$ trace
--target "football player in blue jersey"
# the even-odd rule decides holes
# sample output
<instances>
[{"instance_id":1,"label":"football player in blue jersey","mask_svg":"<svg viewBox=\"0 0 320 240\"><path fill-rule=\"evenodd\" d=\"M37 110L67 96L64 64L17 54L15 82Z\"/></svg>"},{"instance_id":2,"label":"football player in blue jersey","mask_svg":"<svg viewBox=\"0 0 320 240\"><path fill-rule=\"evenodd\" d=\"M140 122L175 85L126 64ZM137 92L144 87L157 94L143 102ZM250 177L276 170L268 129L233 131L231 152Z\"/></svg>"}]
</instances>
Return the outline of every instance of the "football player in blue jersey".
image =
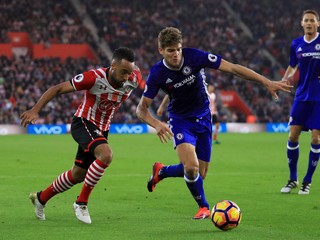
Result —
<instances>
[{"instance_id":1,"label":"football player in blue jersey","mask_svg":"<svg viewBox=\"0 0 320 240\"><path fill-rule=\"evenodd\" d=\"M313 10L305 10L302 15L301 25L304 31L304 35L292 41L290 52L290 60L289 65L283 77L283 81L293 83L293 76L299 68L299 76L294 101L292 107L289 121L290 129L287 145L287 156L290 173L289 179L287 183L281 190L282 193L290 193L293 188L298 188L298 178L297 167L299 155L299 139L301 132L311 130L311 145L309 155L308 169L298 193L299 194L309 194L312 178L320 156L320 37L317 31L320 23L319 18L319 14Z\"/></svg>"},{"instance_id":2,"label":"football player in blue jersey","mask_svg":"<svg viewBox=\"0 0 320 240\"><path fill-rule=\"evenodd\" d=\"M203 219L210 216L210 208L205 196L203 185L203 180L206 176L211 156L212 140L212 127L211 116L209 106L209 99L206 87L204 67L211 68L234 74L245 79L260 83L265 86L275 99L277 96L276 91L282 91L289 92L293 88L284 82L274 82L251 70L243 66L223 60L221 56L196 49L186 48L182 48L182 35L179 29L171 27L167 27L160 32L158 36L158 49L163 58L152 67L146 83L145 91L137 108L137 116L149 125L156 129L156 132L161 142L166 142L173 137L173 141L180 163L175 165L164 166L161 162L156 162L153 166L153 172L148 182L147 187L151 193L159 181L168 177L183 177L191 193L199 207L197 214L192 218L197 219ZM148 109L160 89L168 94L170 101L168 106L169 120L169 126L153 117Z\"/></svg>"}]
</instances>

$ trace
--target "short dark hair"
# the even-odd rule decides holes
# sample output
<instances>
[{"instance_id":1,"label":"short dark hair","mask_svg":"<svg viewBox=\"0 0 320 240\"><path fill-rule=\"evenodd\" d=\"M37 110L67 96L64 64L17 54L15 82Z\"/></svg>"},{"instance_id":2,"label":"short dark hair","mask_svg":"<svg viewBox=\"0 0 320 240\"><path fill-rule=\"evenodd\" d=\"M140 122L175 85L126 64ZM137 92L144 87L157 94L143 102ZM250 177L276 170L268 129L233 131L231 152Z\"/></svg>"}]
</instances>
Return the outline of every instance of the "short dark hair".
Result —
<instances>
[{"instance_id":1,"label":"short dark hair","mask_svg":"<svg viewBox=\"0 0 320 240\"><path fill-rule=\"evenodd\" d=\"M120 60L124 59L130 62L134 62L135 60L135 55L132 49L131 49L127 47L118 47L113 53L113 59L116 61L122 61Z\"/></svg>"},{"instance_id":2,"label":"short dark hair","mask_svg":"<svg viewBox=\"0 0 320 240\"><path fill-rule=\"evenodd\" d=\"M172 27L167 27L160 31L160 32L158 36L158 45L160 48L164 48L172 46L181 43L182 45L182 34L180 30L176 28Z\"/></svg>"},{"instance_id":3,"label":"short dark hair","mask_svg":"<svg viewBox=\"0 0 320 240\"><path fill-rule=\"evenodd\" d=\"M314 10L309 9L304 11L303 10L302 18L303 20L304 15L307 14L311 14L315 15L317 20L319 21L319 16L318 12Z\"/></svg>"}]
</instances>

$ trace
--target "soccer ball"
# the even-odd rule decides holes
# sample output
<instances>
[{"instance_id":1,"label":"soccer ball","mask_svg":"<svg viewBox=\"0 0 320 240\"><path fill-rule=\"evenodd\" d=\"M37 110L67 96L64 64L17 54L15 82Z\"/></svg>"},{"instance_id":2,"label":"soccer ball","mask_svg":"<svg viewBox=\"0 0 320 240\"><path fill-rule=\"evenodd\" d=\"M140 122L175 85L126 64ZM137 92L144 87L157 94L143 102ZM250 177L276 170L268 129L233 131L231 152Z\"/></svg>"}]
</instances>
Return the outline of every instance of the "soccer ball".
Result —
<instances>
[{"instance_id":1,"label":"soccer ball","mask_svg":"<svg viewBox=\"0 0 320 240\"><path fill-rule=\"evenodd\" d=\"M230 230L235 228L240 224L242 216L242 212L237 204L229 200L224 200L215 204L211 212L211 219L215 226L220 229L226 231L226 230Z\"/></svg>"}]
</instances>

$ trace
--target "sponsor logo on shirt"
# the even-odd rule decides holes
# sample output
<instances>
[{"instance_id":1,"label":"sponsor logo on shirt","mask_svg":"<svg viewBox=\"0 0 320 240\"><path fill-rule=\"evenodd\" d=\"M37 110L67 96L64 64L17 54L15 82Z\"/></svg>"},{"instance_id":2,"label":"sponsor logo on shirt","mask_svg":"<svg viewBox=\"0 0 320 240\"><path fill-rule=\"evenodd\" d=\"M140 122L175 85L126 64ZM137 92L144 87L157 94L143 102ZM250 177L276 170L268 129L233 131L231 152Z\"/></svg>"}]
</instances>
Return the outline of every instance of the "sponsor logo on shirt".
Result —
<instances>
[{"instance_id":1,"label":"sponsor logo on shirt","mask_svg":"<svg viewBox=\"0 0 320 240\"><path fill-rule=\"evenodd\" d=\"M102 111L106 111L115 107L116 107L116 104L108 100L104 100L100 102L98 106L99 110Z\"/></svg>"},{"instance_id":2,"label":"sponsor logo on shirt","mask_svg":"<svg viewBox=\"0 0 320 240\"><path fill-rule=\"evenodd\" d=\"M320 58L320 52L309 52L305 53L302 53L301 56L304 57L310 57L318 59Z\"/></svg>"},{"instance_id":3,"label":"sponsor logo on shirt","mask_svg":"<svg viewBox=\"0 0 320 240\"><path fill-rule=\"evenodd\" d=\"M196 76L195 78L195 75L192 75L184 79L180 82L173 85L175 89L176 88L179 88L186 84L189 85L193 84L195 80Z\"/></svg>"}]
</instances>

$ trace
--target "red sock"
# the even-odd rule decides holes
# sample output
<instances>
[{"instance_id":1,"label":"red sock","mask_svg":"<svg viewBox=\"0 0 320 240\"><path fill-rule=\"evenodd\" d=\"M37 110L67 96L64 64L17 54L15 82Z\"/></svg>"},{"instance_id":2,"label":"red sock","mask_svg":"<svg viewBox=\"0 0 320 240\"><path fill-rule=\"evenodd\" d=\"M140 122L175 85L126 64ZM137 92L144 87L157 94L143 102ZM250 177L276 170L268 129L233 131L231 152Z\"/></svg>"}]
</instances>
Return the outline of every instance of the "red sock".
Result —
<instances>
[{"instance_id":1,"label":"red sock","mask_svg":"<svg viewBox=\"0 0 320 240\"><path fill-rule=\"evenodd\" d=\"M214 140L218 139L217 138L217 134L214 134L213 139Z\"/></svg>"},{"instance_id":2,"label":"red sock","mask_svg":"<svg viewBox=\"0 0 320 240\"><path fill-rule=\"evenodd\" d=\"M73 182L71 170L68 171L67 171L58 176L56 180L46 189L41 192L40 195L40 199L39 199L42 204L44 204L50 199L54 196L59 193L61 193L69 189L76 184Z\"/></svg>"},{"instance_id":3,"label":"red sock","mask_svg":"<svg viewBox=\"0 0 320 240\"><path fill-rule=\"evenodd\" d=\"M97 158L90 166L87 172L81 192L77 200L77 202L86 203L88 203L89 195L90 197L91 192L102 176L103 176L105 169L109 166Z\"/></svg>"}]
</instances>

